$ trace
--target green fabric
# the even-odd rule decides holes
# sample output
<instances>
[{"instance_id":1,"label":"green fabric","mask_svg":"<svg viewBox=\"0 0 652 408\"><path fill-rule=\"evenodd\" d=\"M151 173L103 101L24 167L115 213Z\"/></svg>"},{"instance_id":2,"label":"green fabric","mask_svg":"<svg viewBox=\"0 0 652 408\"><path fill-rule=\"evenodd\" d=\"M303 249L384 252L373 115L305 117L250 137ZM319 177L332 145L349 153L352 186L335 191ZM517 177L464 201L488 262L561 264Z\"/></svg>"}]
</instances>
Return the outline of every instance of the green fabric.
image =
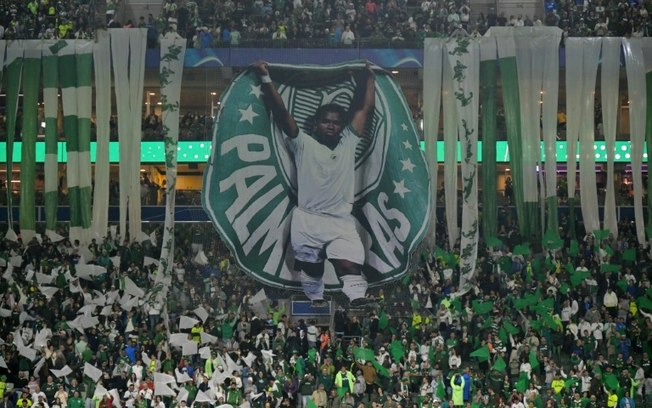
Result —
<instances>
[{"instance_id":1,"label":"green fabric","mask_svg":"<svg viewBox=\"0 0 652 408\"><path fill-rule=\"evenodd\" d=\"M472 307L475 312L481 315L487 314L491 312L493 309L494 304L490 301L486 302L481 302L477 300L473 300L472 303Z\"/></svg>"},{"instance_id":2,"label":"green fabric","mask_svg":"<svg viewBox=\"0 0 652 408\"><path fill-rule=\"evenodd\" d=\"M47 170L45 174L46 184L44 193L46 230L56 230L58 198L58 191L56 187L58 183L58 174ZM57 57L52 55L42 57L43 84L44 90L49 89L53 89L52 99L48 100L44 91L44 104L47 111L51 103L54 107L54 112L57 112L58 101L55 97L58 86L58 68ZM46 113L45 120L46 125L45 132L45 139L46 167L49 160L53 160L53 166L56 166L56 157L58 149L57 120L57 116L48 116ZM52 189L48 188L51 183Z\"/></svg>"},{"instance_id":3,"label":"green fabric","mask_svg":"<svg viewBox=\"0 0 652 408\"><path fill-rule=\"evenodd\" d=\"M64 131L66 136L67 145L67 153L69 158L68 171L68 198L70 210L70 228L81 227L80 197L79 186L77 182L73 182L71 175L73 173L78 174L78 166L74 168L78 162L79 140L78 130L79 122L77 116L77 111L69 112L64 109L63 116ZM65 98L76 99L76 95L66 95L65 92L71 92L71 88L76 88L76 59L73 50L72 54L63 55L58 58L59 70L59 78L62 90L62 98L66 107ZM67 47L74 47L72 44Z\"/></svg>"},{"instance_id":4,"label":"green fabric","mask_svg":"<svg viewBox=\"0 0 652 408\"><path fill-rule=\"evenodd\" d=\"M91 117L82 117L81 113L84 109L78 108L78 149L80 159L78 165L78 171L80 175L79 194L79 212L80 226L84 229L89 230L92 220L92 211L91 207L92 199L91 172L90 151ZM76 55L76 63L77 85L78 91L83 91L88 90L85 95L78 92L77 98L79 106L85 106L87 102L92 105L90 88L91 90L92 83L91 78L93 61L92 54L87 52Z\"/></svg>"},{"instance_id":5,"label":"green fabric","mask_svg":"<svg viewBox=\"0 0 652 408\"><path fill-rule=\"evenodd\" d=\"M482 178L483 187L482 204L482 216L483 236L488 245L491 237L496 237L498 232L497 223L497 194L496 137L497 130L496 85L496 60L488 60L480 62L480 90L482 99L481 103L482 109Z\"/></svg>"},{"instance_id":6,"label":"green fabric","mask_svg":"<svg viewBox=\"0 0 652 408\"><path fill-rule=\"evenodd\" d=\"M634 248L630 248L625 251L624 251L622 256L623 258L623 260L630 261L635 261L636 259L636 249Z\"/></svg>"},{"instance_id":7,"label":"green fabric","mask_svg":"<svg viewBox=\"0 0 652 408\"><path fill-rule=\"evenodd\" d=\"M553 196L546 198L547 221L546 228L552 231L557 231L559 227L558 214L558 200L557 196Z\"/></svg>"},{"instance_id":8,"label":"green fabric","mask_svg":"<svg viewBox=\"0 0 652 408\"><path fill-rule=\"evenodd\" d=\"M646 122L645 135L647 146L652 146L652 72L646 72L646 96L647 100L646 113ZM648 223L652 222L652 201L648 199L647 206L647 221ZM652 178L648 176L647 185L647 192L652 191Z\"/></svg>"},{"instance_id":9,"label":"green fabric","mask_svg":"<svg viewBox=\"0 0 652 408\"><path fill-rule=\"evenodd\" d=\"M523 237L530 237L530 228L527 224L528 217L524 201L524 196L522 180L522 147L520 117L520 108L516 57L513 57L499 58L500 76L501 76L505 117L506 132L510 154L511 178L512 176L514 204L516 208L519 230Z\"/></svg>"},{"instance_id":10,"label":"green fabric","mask_svg":"<svg viewBox=\"0 0 652 408\"><path fill-rule=\"evenodd\" d=\"M477 349L470 354L471 357L475 357L479 359L481 361L485 361L489 359L490 353L489 349L487 345L485 345Z\"/></svg>"},{"instance_id":11,"label":"green fabric","mask_svg":"<svg viewBox=\"0 0 652 408\"><path fill-rule=\"evenodd\" d=\"M379 317L378 326L380 330L384 330L387 328L389 321L389 319L387 315L384 310L380 313Z\"/></svg>"},{"instance_id":12,"label":"green fabric","mask_svg":"<svg viewBox=\"0 0 652 408\"><path fill-rule=\"evenodd\" d=\"M504 372L506 368L506 363L503 358L499 356L494 363L492 369L500 372Z\"/></svg>"},{"instance_id":13,"label":"green fabric","mask_svg":"<svg viewBox=\"0 0 652 408\"><path fill-rule=\"evenodd\" d=\"M567 204L569 213L569 227L570 237L575 238L577 237L577 232L575 228L576 222L576 213L575 215L576 200L574 196L575 192L568 191L568 200Z\"/></svg>"},{"instance_id":14,"label":"green fabric","mask_svg":"<svg viewBox=\"0 0 652 408\"><path fill-rule=\"evenodd\" d=\"M37 114L39 91L40 68L41 68L40 58L25 58L23 64L24 77L22 82L23 94L22 141L20 182L20 209L19 222L21 231L36 231L36 209L35 205L36 175L36 144L38 120Z\"/></svg>"}]
</instances>

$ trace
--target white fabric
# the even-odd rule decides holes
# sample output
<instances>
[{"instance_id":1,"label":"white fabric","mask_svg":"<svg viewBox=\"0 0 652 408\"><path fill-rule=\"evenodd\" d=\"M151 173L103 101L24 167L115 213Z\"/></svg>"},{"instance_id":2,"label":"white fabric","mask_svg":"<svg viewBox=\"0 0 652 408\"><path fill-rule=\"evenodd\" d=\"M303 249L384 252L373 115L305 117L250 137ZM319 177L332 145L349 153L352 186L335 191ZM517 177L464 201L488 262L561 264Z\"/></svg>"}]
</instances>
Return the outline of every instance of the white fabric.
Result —
<instances>
[{"instance_id":1,"label":"white fabric","mask_svg":"<svg viewBox=\"0 0 652 408\"><path fill-rule=\"evenodd\" d=\"M324 284L323 279L319 278L312 277L303 271L301 271L301 279L302 287L306 296L311 300L324 300Z\"/></svg>"},{"instance_id":2,"label":"white fabric","mask_svg":"<svg viewBox=\"0 0 652 408\"><path fill-rule=\"evenodd\" d=\"M603 228L609 230L616 238L618 235L618 223L616 210L615 193L614 166L615 146L617 126L617 120L619 104L619 80L621 38L603 38L602 43L601 68L601 97L603 128L607 158L607 171L606 194L604 205Z\"/></svg>"},{"instance_id":3,"label":"white fabric","mask_svg":"<svg viewBox=\"0 0 652 408\"><path fill-rule=\"evenodd\" d=\"M459 292L464 292L468 290L467 283L473 276L475 272L478 247L479 230L478 209L478 173L477 152L479 105L480 43L476 40L470 40L466 46L466 52L456 52L460 47L460 40L456 39L447 43L449 73L459 70L453 79L453 86L460 98L456 97L457 123L462 155L461 167L462 183L462 211L460 277Z\"/></svg>"},{"instance_id":4,"label":"white fabric","mask_svg":"<svg viewBox=\"0 0 652 408\"><path fill-rule=\"evenodd\" d=\"M544 55L542 107L542 128L544 144L545 158L545 197L557 197L557 168L556 151L557 121L559 86L559 45L562 34L561 30L554 28L543 45L542 55ZM557 215L549 214L549 217L556 217Z\"/></svg>"},{"instance_id":5,"label":"white fabric","mask_svg":"<svg viewBox=\"0 0 652 408\"><path fill-rule=\"evenodd\" d=\"M522 183L525 202L538 202L537 164L540 157L540 132L539 128L541 107L540 101L543 77L543 54L540 50L545 43L545 38L536 35L535 29L523 28L513 36L516 53L520 109L520 119L522 146ZM521 31L528 31L527 35ZM503 40L510 41L510 37Z\"/></svg>"},{"instance_id":6,"label":"white fabric","mask_svg":"<svg viewBox=\"0 0 652 408\"><path fill-rule=\"evenodd\" d=\"M165 194L166 204L163 239L157 277L167 275L173 264L174 248L174 231L177 170L177 151L179 123L179 112L178 108L174 110L165 108L162 112L163 127L168 130L167 137L170 142L166 144L166 154L171 160L166 162L166 189ZM166 99L172 105L179 103L183 69L183 55L185 55L186 41L182 39L166 39L161 40L161 70L165 69L170 73L167 84L161 84L161 97ZM180 48L179 58L175 60L164 58L172 46Z\"/></svg>"},{"instance_id":7,"label":"white fabric","mask_svg":"<svg viewBox=\"0 0 652 408\"><path fill-rule=\"evenodd\" d=\"M98 30L95 44L93 50L95 86L95 91L96 139L97 137L93 196L92 223L91 229L93 237L103 237L107 235L108 221L109 193L110 165L109 160L110 121L111 109L111 71L110 40L107 30Z\"/></svg>"},{"instance_id":8,"label":"white fabric","mask_svg":"<svg viewBox=\"0 0 652 408\"><path fill-rule=\"evenodd\" d=\"M568 198L574 198L576 189L577 145L581 123L581 105L582 83L581 79L582 71L582 44L579 38L568 38L565 43L566 67L565 79L566 83L566 108L567 120L566 129L567 151L567 174Z\"/></svg>"},{"instance_id":9,"label":"white fabric","mask_svg":"<svg viewBox=\"0 0 652 408\"><path fill-rule=\"evenodd\" d=\"M584 38L582 47L583 51L583 67L582 78L583 84L581 105L583 110L579 137L580 145L580 193L582 213L585 229L589 231L600 230L600 224L598 210L597 185L595 169L595 154L594 145L595 137L594 133L595 127L595 89L602 38Z\"/></svg>"},{"instance_id":10,"label":"white fabric","mask_svg":"<svg viewBox=\"0 0 652 408\"><path fill-rule=\"evenodd\" d=\"M629 108L631 148L631 160L634 196L634 213L637 239L640 245L646 244L645 235L646 235L643 217L642 197L643 195L642 174L641 170L646 121L646 85L644 59L642 44L644 40L647 47L651 39L633 39L622 39L627 74L628 92L630 103Z\"/></svg>"},{"instance_id":11,"label":"white fabric","mask_svg":"<svg viewBox=\"0 0 652 408\"><path fill-rule=\"evenodd\" d=\"M426 159L429 171L431 195L436 202L437 196L438 176L437 145L439 126L441 104L442 84L442 73L443 67L442 60L443 56L442 51L442 40L433 38L425 38L424 50L423 107L424 131L426 155ZM426 236L426 241L432 249L436 241L436 211L432 211L432 217L430 221L428 232Z\"/></svg>"},{"instance_id":12,"label":"white fabric","mask_svg":"<svg viewBox=\"0 0 652 408\"><path fill-rule=\"evenodd\" d=\"M448 235L449 247L453 248L460 234L458 225L457 214L458 177L457 172L457 158L458 142L457 111L455 105L455 97L453 91L452 71L449 64L445 63L443 68L442 93L443 116L444 124L444 147L445 151L444 160L444 177L445 211L446 223Z\"/></svg>"},{"instance_id":13,"label":"white fabric","mask_svg":"<svg viewBox=\"0 0 652 408\"><path fill-rule=\"evenodd\" d=\"M340 277L342 284L342 292L352 301L360 298L364 298L368 287L368 283L364 277L360 275L344 275Z\"/></svg>"},{"instance_id":14,"label":"white fabric","mask_svg":"<svg viewBox=\"0 0 652 408\"><path fill-rule=\"evenodd\" d=\"M355 152L360 139L350 127L346 127L342 132L340 141L334 149L329 148L301 130L296 138L288 138L287 143L294 156L297 172L298 196L298 208L317 214L327 214L335 216L343 216L351 214L354 197L354 186L351 180L355 179Z\"/></svg>"},{"instance_id":15,"label":"white fabric","mask_svg":"<svg viewBox=\"0 0 652 408\"><path fill-rule=\"evenodd\" d=\"M125 235L127 214L129 214L129 235L132 239L138 236L141 229L140 198L140 142L142 115L142 97L144 77L144 64L147 29L126 29L118 28L109 30L111 37L111 49L114 73L117 110L120 153L120 233Z\"/></svg>"}]
</instances>

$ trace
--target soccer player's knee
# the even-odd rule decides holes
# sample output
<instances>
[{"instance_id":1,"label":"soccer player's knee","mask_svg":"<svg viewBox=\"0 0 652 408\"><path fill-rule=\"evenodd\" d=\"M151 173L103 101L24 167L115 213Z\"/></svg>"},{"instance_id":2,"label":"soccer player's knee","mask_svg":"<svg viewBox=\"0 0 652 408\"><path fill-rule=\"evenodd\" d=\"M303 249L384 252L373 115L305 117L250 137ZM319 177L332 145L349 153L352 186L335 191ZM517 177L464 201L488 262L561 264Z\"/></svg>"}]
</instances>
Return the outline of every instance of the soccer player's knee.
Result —
<instances>
[{"instance_id":1,"label":"soccer player's knee","mask_svg":"<svg viewBox=\"0 0 652 408\"><path fill-rule=\"evenodd\" d=\"M342 260L338 260L335 264L336 268L336 272L339 276L346 275L361 275L361 266L354 263L350 261Z\"/></svg>"}]
</instances>

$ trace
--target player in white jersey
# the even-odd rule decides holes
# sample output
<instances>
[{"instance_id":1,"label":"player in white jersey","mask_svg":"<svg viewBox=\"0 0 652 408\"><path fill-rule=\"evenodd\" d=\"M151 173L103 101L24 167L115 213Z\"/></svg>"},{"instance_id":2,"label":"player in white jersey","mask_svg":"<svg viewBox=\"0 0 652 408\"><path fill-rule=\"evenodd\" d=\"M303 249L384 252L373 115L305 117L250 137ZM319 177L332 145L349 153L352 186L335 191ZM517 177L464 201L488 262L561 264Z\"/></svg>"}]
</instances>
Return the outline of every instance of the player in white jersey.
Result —
<instances>
[{"instance_id":1,"label":"player in white jersey","mask_svg":"<svg viewBox=\"0 0 652 408\"><path fill-rule=\"evenodd\" d=\"M291 227L291 238L295 259L295 270L300 272L302 286L306 295L316 305L324 305L324 285L323 281L324 263L327 258L332 263L343 286L342 291L349 299L352 306L361 306L375 301L366 295L368 284L362 272L364 261L364 248L355 226L355 220L351 212L354 199L355 165L356 146L363 133L368 117L373 110L375 99L375 76L369 65L356 76L356 88L349 112L337 104L325 104L315 112L311 135L300 129L274 86L270 77L267 63L260 61L252 65L260 78L266 104L272 112L276 124L285 134L297 168L298 205L294 212Z\"/></svg>"}]
</instances>

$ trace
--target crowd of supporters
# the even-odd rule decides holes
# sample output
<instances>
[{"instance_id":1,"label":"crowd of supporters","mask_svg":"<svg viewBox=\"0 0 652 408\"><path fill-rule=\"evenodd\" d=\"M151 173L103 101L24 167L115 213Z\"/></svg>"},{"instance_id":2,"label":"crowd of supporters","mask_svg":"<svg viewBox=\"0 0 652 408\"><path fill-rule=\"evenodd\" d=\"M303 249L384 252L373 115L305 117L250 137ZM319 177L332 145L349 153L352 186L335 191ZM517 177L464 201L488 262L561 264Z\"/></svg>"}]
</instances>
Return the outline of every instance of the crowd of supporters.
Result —
<instances>
[{"instance_id":1,"label":"crowd of supporters","mask_svg":"<svg viewBox=\"0 0 652 408\"><path fill-rule=\"evenodd\" d=\"M64 239L55 243L44 234L27 243L11 238L0 242L0 395L4 408L157 407L222 405L259 407L378 408L459 406L482 407L628 407L652 405L652 373L649 356L652 337L651 248L637 245L632 224L621 221L617 236L603 230L573 238L564 219L559 242L524 246L512 218L502 212L499 237L481 245L470 290L457 297L459 242L449 251L443 226L439 228L439 249L424 252L405 278L395 284L374 289L381 301L377 308L364 311L337 307L331 325L292 316L286 301L295 292L267 288L265 297L256 296L263 286L241 273L209 224L177 226L170 291L164 302L156 302L157 265L153 261L160 255L160 228L153 227L149 237L134 243L112 232L86 246Z\"/></svg>"},{"instance_id":2,"label":"crowd of supporters","mask_svg":"<svg viewBox=\"0 0 652 408\"><path fill-rule=\"evenodd\" d=\"M159 37L172 30L187 38L190 47L203 48L250 45L265 46L281 46L290 43L294 46L417 46L426 37L458 34L481 35L491 26L558 26L571 36L648 36L651 26L648 10L649 3L636 0L605 0L589 1L549 0L539 15L508 15L492 9L488 12L472 12L470 3L466 0L255 0L239 1L229 0L217 2L206 0L163 0L159 13L141 17L136 21L119 21L123 10L130 5L118 0L109 0L101 6L106 16L98 15L98 0L8 0L0 3L0 39L73 38L92 38L97 27L144 27L148 29L148 45L155 48Z\"/></svg>"}]
</instances>

